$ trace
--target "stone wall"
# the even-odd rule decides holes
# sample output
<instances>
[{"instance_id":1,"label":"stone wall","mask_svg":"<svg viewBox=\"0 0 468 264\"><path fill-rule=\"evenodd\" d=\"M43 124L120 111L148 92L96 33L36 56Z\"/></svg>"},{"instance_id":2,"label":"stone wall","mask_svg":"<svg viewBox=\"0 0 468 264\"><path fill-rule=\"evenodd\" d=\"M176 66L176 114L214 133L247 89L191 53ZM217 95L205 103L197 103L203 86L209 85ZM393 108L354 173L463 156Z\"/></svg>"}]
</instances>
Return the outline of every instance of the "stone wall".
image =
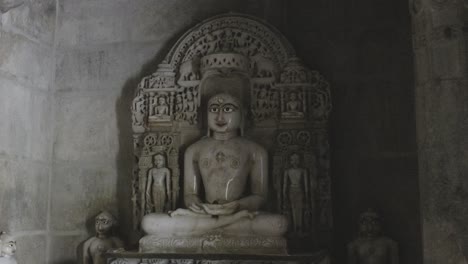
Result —
<instances>
[{"instance_id":1,"label":"stone wall","mask_svg":"<svg viewBox=\"0 0 468 264\"><path fill-rule=\"evenodd\" d=\"M385 233L399 243L401 263L413 264L422 263L418 181L418 168L415 129L413 67L413 57L411 49L411 25L407 0L362 0L358 1L342 0L319 0L317 1L289 1L287 8L286 36L310 68L320 70L331 83L333 108L331 116L332 185L335 224L334 248L338 263L346 263L346 244L356 236L358 214L370 207L374 207L383 216Z\"/></svg>"},{"instance_id":2,"label":"stone wall","mask_svg":"<svg viewBox=\"0 0 468 264\"><path fill-rule=\"evenodd\" d=\"M92 0L60 0L59 5L56 59L56 108L54 150L54 162L52 180L52 188L57 191L52 193L51 218L53 232L51 258L52 263L74 259L75 249L83 239L93 232L91 223L86 221L90 219L102 209L107 208L119 216L122 235L135 243L137 238L131 236L131 218L130 203L133 150L131 129L130 106L134 91L141 78L153 72L175 42L186 30L205 19L217 14L230 11L252 14L276 22L281 13L273 1L204 0L198 1L170 0L130 0L126 1Z\"/></svg>"},{"instance_id":3,"label":"stone wall","mask_svg":"<svg viewBox=\"0 0 468 264\"><path fill-rule=\"evenodd\" d=\"M424 263L430 264L443 263L451 264L468 263L468 154L468 96L467 45L468 37L466 29L467 25L468 5L467 1L420 1L411 1L410 9L413 16L413 45L415 57L416 83L416 108L421 197L424 256Z\"/></svg>"},{"instance_id":4,"label":"stone wall","mask_svg":"<svg viewBox=\"0 0 468 264\"><path fill-rule=\"evenodd\" d=\"M55 68L54 63L54 38L56 10L55 0L43 0L39 1L28 1L22 6L0 15L0 160L0 198L1 206L0 229L10 232L17 237L18 249L18 263L46 263L50 226L48 215L53 154L52 147L54 130L52 124L54 117L53 93Z\"/></svg>"}]
</instances>

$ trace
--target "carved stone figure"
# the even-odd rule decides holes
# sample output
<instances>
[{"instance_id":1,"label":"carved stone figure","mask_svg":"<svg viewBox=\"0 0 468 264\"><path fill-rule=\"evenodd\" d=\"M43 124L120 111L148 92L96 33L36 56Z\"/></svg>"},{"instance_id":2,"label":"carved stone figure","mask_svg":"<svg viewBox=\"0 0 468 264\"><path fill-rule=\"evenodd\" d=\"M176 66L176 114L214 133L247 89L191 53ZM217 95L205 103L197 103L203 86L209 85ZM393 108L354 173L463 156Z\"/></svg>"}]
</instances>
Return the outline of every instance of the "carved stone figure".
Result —
<instances>
[{"instance_id":1,"label":"carved stone figure","mask_svg":"<svg viewBox=\"0 0 468 264\"><path fill-rule=\"evenodd\" d=\"M5 13L12 9L21 6L23 3L24 5L24 0L0 0L0 13Z\"/></svg>"},{"instance_id":2,"label":"carved stone figure","mask_svg":"<svg viewBox=\"0 0 468 264\"><path fill-rule=\"evenodd\" d=\"M168 115L169 111L169 108L166 102L166 101L165 97L162 96L158 98L158 103L156 107L155 108L155 115L159 116L162 115Z\"/></svg>"},{"instance_id":3,"label":"carved stone figure","mask_svg":"<svg viewBox=\"0 0 468 264\"><path fill-rule=\"evenodd\" d=\"M302 105L300 100L299 100L297 95L295 92L291 92L289 95L289 99L287 102L286 107L288 112L301 112Z\"/></svg>"},{"instance_id":4,"label":"carved stone figure","mask_svg":"<svg viewBox=\"0 0 468 264\"><path fill-rule=\"evenodd\" d=\"M190 238L196 238L201 245L194 251L206 252L204 247L206 238L199 237L211 232L225 236L209 244L209 248L213 250L225 250L230 247L252 253L263 253L259 249L271 250L273 244L275 253L285 252L282 236L287 231L287 221L282 215L262 214L256 213L265 202L268 190L268 156L266 150L259 145L240 136L239 131L243 117L242 105L238 99L228 94L217 94L208 101L208 114L207 121L211 136L202 139L190 146L185 152L184 165L184 200L188 209L178 209L169 215L159 214L149 214L144 217L142 223L143 230L150 235L140 241L140 251L152 250L151 245L160 247L156 250L178 250L173 248L161 249L161 239L171 240L179 237L179 241L183 241L181 248L189 247ZM265 237L274 241L269 243L263 242L255 242ZM160 242L156 244L151 242L155 240ZM186 240L180 240L181 235Z\"/></svg>"},{"instance_id":5,"label":"carved stone figure","mask_svg":"<svg viewBox=\"0 0 468 264\"><path fill-rule=\"evenodd\" d=\"M1 244L0 253L0 264L17 264L17 262L15 256L14 257L16 250L16 240L10 235L5 232L1 232L0 237L0 246Z\"/></svg>"},{"instance_id":6,"label":"carved stone figure","mask_svg":"<svg viewBox=\"0 0 468 264\"><path fill-rule=\"evenodd\" d=\"M300 233L305 230L303 230L303 222L305 210L309 207L308 204L309 190L308 177L307 170L303 168L299 167L300 163L300 157L296 152L290 156L290 161L291 167L284 172L283 197L288 200L290 207L292 215L293 225L293 233ZM285 200L283 204L288 203Z\"/></svg>"},{"instance_id":7,"label":"carved stone figure","mask_svg":"<svg viewBox=\"0 0 468 264\"><path fill-rule=\"evenodd\" d=\"M147 200L152 202L146 206L150 208L151 212L164 212L167 207L166 205L171 199L171 175L170 171L166 166L166 160L163 154L156 154L154 157L154 163L155 167L149 170L148 175L147 186L146 190Z\"/></svg>"},{"instance_id":8,"label":"carved stone figure","mask_svg":"<svg viewBox=\"0 0 468 264\"><path fill-rule=\"evenodd\" d=\"M396 242L386 237L381 234L381 226L380 217L373 211L370 209L360 215L359 224L359 235L357 239L348 244L348 264L399 264L398 247Z\"/></svg>"},{"instance_id":9,"label":"carved stone figure","mask_svg":"<svg viewBox=\"0 0 468 264\"><path fill-rule=\"evenodd\" d=\"M138 88L135 98L133 99L132 106L132 124L134 131L140 132L144 132L145 128L146 108L144 95L142 90Z\"/></svg>"},{"instance_id":10,"label":"carved stone figure","mask_svg":"<svg viewBox=\"0 0 468 264\"><path fill-rule=\"evenodd\" d=\"M117 225L117 221L111 213L104 211L95 217L95 224L96 236L92 237L83 243L83 264L105 264L106 261L103 255L105 252L111 249L118 249L123 248L124 245L122 241L117 237L112 236L112 228Z\"/></svg>"}]
</instances>

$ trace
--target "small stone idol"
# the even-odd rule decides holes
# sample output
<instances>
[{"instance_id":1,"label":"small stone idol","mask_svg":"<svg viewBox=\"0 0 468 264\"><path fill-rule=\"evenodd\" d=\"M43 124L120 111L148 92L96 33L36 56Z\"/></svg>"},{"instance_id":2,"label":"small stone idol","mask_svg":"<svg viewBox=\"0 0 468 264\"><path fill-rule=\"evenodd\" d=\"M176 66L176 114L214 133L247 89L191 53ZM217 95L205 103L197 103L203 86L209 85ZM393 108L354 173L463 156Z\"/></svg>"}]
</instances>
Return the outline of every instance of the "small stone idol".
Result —
<instances>
[{"instance_id":1,"label":"small stone idol","mask_svg":"<svg viewBox=\"0 0 468 264\"><path fill-rule=\"evenodd\" d=\"M359 224L359 234L358 238L348 244L348 264L399 264L398 255L398 248L396 242L386 237L381 234L381 223L379 215L370 209L360 215Z\"/></svg>"},{"instance_id":2,"label":"small stone idol","mask_svg":"<svg viewBox=\"0 0 468 264\"><path fill-rule=\"evenodd\" d=\"M0 235L1 252L0 255L0 264L17 264L17 262L15 256L14 257L16 250L16 240L5 232L1 232Z\"/></svg>"},{"instance_id":3,"label":"small stone idol","mask_svg":"<svg viewBox=\"0 0 468 264\"><path fill-rule=\"evenodd\" d=\"M117 222L113 215L106 211L104 211L95 217L95 223L96 235L87 240L83 245L83 264L105 264L106 262L103 254L107 251L111 249L123 249L123 242L119 238L112 236L112 228L117 225Z\"/></svg>"}]
</instances>

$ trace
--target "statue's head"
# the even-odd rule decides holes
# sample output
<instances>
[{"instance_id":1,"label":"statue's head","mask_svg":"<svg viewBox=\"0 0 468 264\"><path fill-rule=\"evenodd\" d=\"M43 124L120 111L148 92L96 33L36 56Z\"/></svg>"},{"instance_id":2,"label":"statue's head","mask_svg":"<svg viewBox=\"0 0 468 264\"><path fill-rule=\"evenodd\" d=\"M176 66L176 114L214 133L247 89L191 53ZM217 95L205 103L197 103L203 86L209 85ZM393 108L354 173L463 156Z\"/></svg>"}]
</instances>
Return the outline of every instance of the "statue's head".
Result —
<instances>
[{"instance_id":1,"label":"statue's head","mask_svg":"<svg viewBox=\"0 0 468 264\"><path fill-rule=\"evenodd\" d=\"M117 224L117 221L113 215L106 211L102 212L96 216L95 221L95 228L98 235L103 235L107 234L111 232L113 226Z\"/></svg>"},{"instance_id":2,"label":"statue's head","mask_svg":"<svg viewBox=\"0 0 468 264\"><path fill-rule=\"evenodd\" d=\"M379 215L374 211L372 209L368 209L368 210L360 215L359 224L359 234L363 237L370 237L368 238L377 237L381 232L381 223Z\"/></svg>"},{"instance_id":3,"label":"statue's head","mask_svg":"<svg viewBox=\"0 0 468 264\"><path fill-rule=\"evenodd\" d=\"M154 157L154 163L157 168L163 168L165 165L165 156L164 158L163 154L156 154Z\"/></svg>"},{"instance_id":4,"label":"statue's head","mask_svg":"<svg viewBox=\"0 0 468 264\"><path fill-rule=\"evenodd\" d=\"M16 250L16 240L10 235L5 232L1 232L0 236L1 248L1 256L5 257L12 256L15 254Z\"/></svg>"},{"instance_id":5,"label":"statue's head","mask_svg":"<svg viewBox=\"0 0 468 264\"><path fill-rule=\"evenodd\" d=\"M299 166L300 162L300 158L299 154L295 153L293 153L290 157L290 162L293 167L295 167Z\"/></svg>"},{"instance_id":6,"label":"statue's head","mask_svg":"<svg viewBox=\"0 0 468 264\"><path fill-rule=\"evenodd\" d=\"M290 100L293 101L295 101L297 98L297 94L295 92L291 92L289 96L290 96Z\"/></svg>"},{"instance_id":7,"label":"statue's head","mask_svg":"<svg viewBox=\"0 0 468 264\"><path fill-rule=\"evenodd\" d=\"M166 105L166 98L162 96L158 98L158 101L159 105Z\"/></svg>"},{"instance_id":8,"label":"statue's head","mask_svg":"<svg viewBox=\"0 0 468 264\"><path fill-rule=\"evenodd\" d=\"M243 119L243 115L239 99L229 94L225 93L221 93L213 96L208 100L207 108L208 114L208 125L209 129L215 132L225 133L232 132L239 130L241 126Z\"/></svg>"}]
</instances>

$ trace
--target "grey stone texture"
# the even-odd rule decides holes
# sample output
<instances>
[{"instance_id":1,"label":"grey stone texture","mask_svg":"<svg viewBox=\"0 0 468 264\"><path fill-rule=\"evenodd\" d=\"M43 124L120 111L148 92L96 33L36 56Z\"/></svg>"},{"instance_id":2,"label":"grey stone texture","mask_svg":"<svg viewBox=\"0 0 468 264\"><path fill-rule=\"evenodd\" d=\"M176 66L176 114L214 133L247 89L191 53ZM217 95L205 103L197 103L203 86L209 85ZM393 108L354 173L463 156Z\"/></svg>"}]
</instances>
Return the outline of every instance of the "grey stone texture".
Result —
<instances>
[{"instance_id":1,"label":"grey stone texture","mask_svg":"<svg viewBox=\"0 0 468 264\"><path fill-rule=\"evenodd\" d=\"M346 263L346 243L350 242L356 235L358 214L370 207L375 208L382 217L384 233L399 243L400 255L400 263L422 264L421 230L419 207L418 167L415 125L413 63L410 13L407 0L369 0L351 1L347 0L287 1L284 32L308 67L320 70L331 84L333 104L331 116L331 166L334 215L334 253L337 263Z\"/></svg>"},{"instance_id":2,"label":"grey stone texture","mask_svg":"<svg viewBox=\"0 0 468 264\"><path fill-rule=\"evenodd\" d=\"M76 259L76 247L93 232L89 222L101 209L109 209L120 216L122 234L127 235L130 229L130 186L132 151L130 104L134 89L142 77L152 72L168 49L187 28L213 15L230 11L252 14L279 23L282 12L278 1L234 0L171 1L137 0L111 1L107 0L26 0L24 4L0 15L0 22L0 131L0 192L2 216L0 226L18 237L18 263L74 263Z\"/></svg>"},{"instance_id":3,"label":"grey stone texture","mask_svg":"<svg viewBox=\"0 0 468 264\"><path fill-rule=\"evenodd\" d=\"M467 59L466 46L467 36L463 29L466 28L466 16L468 12L465 1L422 1L418 7L412 10L413 38L416 67L416 111L419 167L420 171L421 204L424 259L424 263L432 264L439 263L468 263L468 230L467 226L468 216L468 162L468 120Z\"/></svg>"}]
</instances>

